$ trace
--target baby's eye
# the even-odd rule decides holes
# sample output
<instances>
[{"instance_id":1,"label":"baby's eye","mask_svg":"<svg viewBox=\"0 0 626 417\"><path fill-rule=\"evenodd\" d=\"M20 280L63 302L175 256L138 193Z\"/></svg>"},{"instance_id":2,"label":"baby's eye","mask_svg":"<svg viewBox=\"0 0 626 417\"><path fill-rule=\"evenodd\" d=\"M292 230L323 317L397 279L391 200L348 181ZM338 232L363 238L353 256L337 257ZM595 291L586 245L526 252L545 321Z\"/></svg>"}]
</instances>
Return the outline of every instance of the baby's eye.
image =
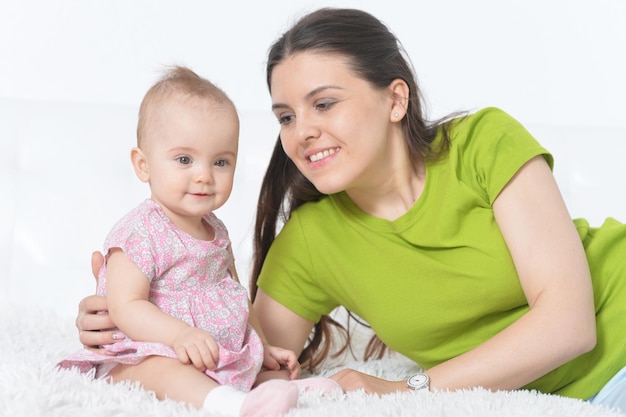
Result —
<instances>
[{"instance_id":1,"label":"baby's eye","mask_svg":"<svg viewBox=\"0 0 626 417\"><path fill-rule=\"evenodd\" d=\"M229 162L225 159L220 159L216 161L214 165L220 167L224 167L229 165Z\"/></svg>"},{"instance_id":2,"label":"baby's eye","mask_svg":"<svg viewBox=\"0 0 626 417\"><path fill-rule=\"evenodd\" d=\"M191 164L192 161L190 157L186 156L180 156L176 158L179 163L183 165L187 165Z\"/></svg>"}]
</instances>

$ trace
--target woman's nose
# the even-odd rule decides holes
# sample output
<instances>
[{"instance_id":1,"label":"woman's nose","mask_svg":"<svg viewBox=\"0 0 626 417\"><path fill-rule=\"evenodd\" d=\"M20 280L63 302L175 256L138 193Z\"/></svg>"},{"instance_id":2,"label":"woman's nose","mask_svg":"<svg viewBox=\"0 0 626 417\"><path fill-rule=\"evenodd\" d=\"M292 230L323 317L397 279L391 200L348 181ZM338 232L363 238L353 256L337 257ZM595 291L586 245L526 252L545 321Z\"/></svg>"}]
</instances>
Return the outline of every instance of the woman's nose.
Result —
<instances>
[{"instance_id":1,"label":"woman's nose","mask_svg":"<svg viewBox=\"0 0 626 417\"><path fill-rule=\"evenodd\" d=\"M299 140L306 141L319 138L320 134L320 128L318 122L313 115L307 115L303 114L298 118L296 118L298 137Z\"/></svg>"}]
</instances>

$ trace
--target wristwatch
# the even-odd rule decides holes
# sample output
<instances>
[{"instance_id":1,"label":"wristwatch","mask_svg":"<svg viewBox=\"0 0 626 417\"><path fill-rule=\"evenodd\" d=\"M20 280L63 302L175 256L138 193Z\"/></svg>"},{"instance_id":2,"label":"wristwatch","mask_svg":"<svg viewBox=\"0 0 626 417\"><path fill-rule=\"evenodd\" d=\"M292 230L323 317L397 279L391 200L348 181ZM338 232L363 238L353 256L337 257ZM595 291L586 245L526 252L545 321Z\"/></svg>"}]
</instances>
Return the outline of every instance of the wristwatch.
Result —
<instances>
[{"instance_id":1,"label":"wristwatch","mask_svg":"<svg viewBox=\"0 0 626 417\"><path fill-rule=\"evenodd\" d=\"M428 375L424 373L419 373L409 377L407 380L407 387L415 391L423 390L424 389L429 390L430 386L430 379Z\"/></svg>"}]
</instances>

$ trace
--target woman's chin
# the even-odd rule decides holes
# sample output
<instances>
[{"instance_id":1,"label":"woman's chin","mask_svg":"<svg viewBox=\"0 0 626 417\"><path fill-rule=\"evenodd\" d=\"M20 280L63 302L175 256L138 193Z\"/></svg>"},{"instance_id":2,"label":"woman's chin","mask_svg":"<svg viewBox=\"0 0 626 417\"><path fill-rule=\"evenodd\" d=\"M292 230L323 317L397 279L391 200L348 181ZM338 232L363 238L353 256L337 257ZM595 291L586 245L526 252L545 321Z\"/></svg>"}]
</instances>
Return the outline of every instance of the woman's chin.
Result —
<instances>
[{"instance_id":1,"label":"woman's chin","mask_svg":"<svg viewBox=\"0 0 626 417\"><path fill-rule=\"evenodd\" d=\"M312 183L319 192L326 195L334 194L343 191L343 187L341 187L335 184L323 183L318 181L316 184L316 182L312 182Z\"/></svg>"}]
</instances>

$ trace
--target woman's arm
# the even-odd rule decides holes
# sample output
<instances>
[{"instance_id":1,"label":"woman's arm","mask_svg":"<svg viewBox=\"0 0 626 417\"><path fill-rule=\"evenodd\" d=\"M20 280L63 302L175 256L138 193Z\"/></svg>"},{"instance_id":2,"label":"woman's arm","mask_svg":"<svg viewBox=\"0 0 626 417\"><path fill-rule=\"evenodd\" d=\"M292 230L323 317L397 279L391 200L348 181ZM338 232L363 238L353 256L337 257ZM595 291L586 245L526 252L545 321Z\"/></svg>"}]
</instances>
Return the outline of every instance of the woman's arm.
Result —
<instances>
[{"instance_id":1,"label":"woman's arm","mask_svg":"<svg viewBox=\"0 0 626 417\"><path fill-rule=\"evenodd\" d=\"M263 290L259 288L253 305L258 322L263 330L269 344L291 350L299 357L309 336L313 328L314 323L300 316L278 302L266 294Z\"/></svg>"},{"instance_id":2,"label":"woman's arm","mask_svg":"<svg viewBox=\"0 0 626 417\"><path fill-rule=\"evenodd\" d=\"M481 386L491 389L516 389L533 381L572 359L592 349L596 343L595 314L591 278L583 246L550 170L543 157L538 156L523 166L494 201L494 214L512 256L530 311L510 326L475 349L429 370L433 386L437 388L459 388L473 386Z\"/></svg>"},{"instance_id":3,"label":"woman's arm","mask_svg":"<svg viewBox=\"0 0 626 417\"><path fill-rule=\"evenodd\" d=\"M543 157L536 157L523 166L502 191L494 203L494 214L512 256L530 311L506 329L477 347L466 353L432 368L427 371L431 379L431 387L437 389L455 389L480 386L490 389L517 389L535 380L561 365L593 348L595 344L595 314L591 279L584 249L550 170ZM346 390L364 388L369 392L384 393L406 388L403 382L385 381L348 370L340 372L334 377Z\"/></svg>"},{"instance_id":4,"label":"woman's arm","mask_svg":"<svg viewBox=\"0 0 626 417\"><path fill-rule=\"evenodd\" d=\"M269 377L277 378L281 376L290 379L296 379L300 376L301 368L296 355L292 350L284 349L280 346L269 343L257 316L253 306L249 301L249 317L248 322L254 329L261 340L264 347L264 357L263 366L268 370L273 371ZM233 266L231 274L236 281L240 282L235 268ZM257 384L267 379L261 376L257 380Z\"/></svg>"}]
</instances>

